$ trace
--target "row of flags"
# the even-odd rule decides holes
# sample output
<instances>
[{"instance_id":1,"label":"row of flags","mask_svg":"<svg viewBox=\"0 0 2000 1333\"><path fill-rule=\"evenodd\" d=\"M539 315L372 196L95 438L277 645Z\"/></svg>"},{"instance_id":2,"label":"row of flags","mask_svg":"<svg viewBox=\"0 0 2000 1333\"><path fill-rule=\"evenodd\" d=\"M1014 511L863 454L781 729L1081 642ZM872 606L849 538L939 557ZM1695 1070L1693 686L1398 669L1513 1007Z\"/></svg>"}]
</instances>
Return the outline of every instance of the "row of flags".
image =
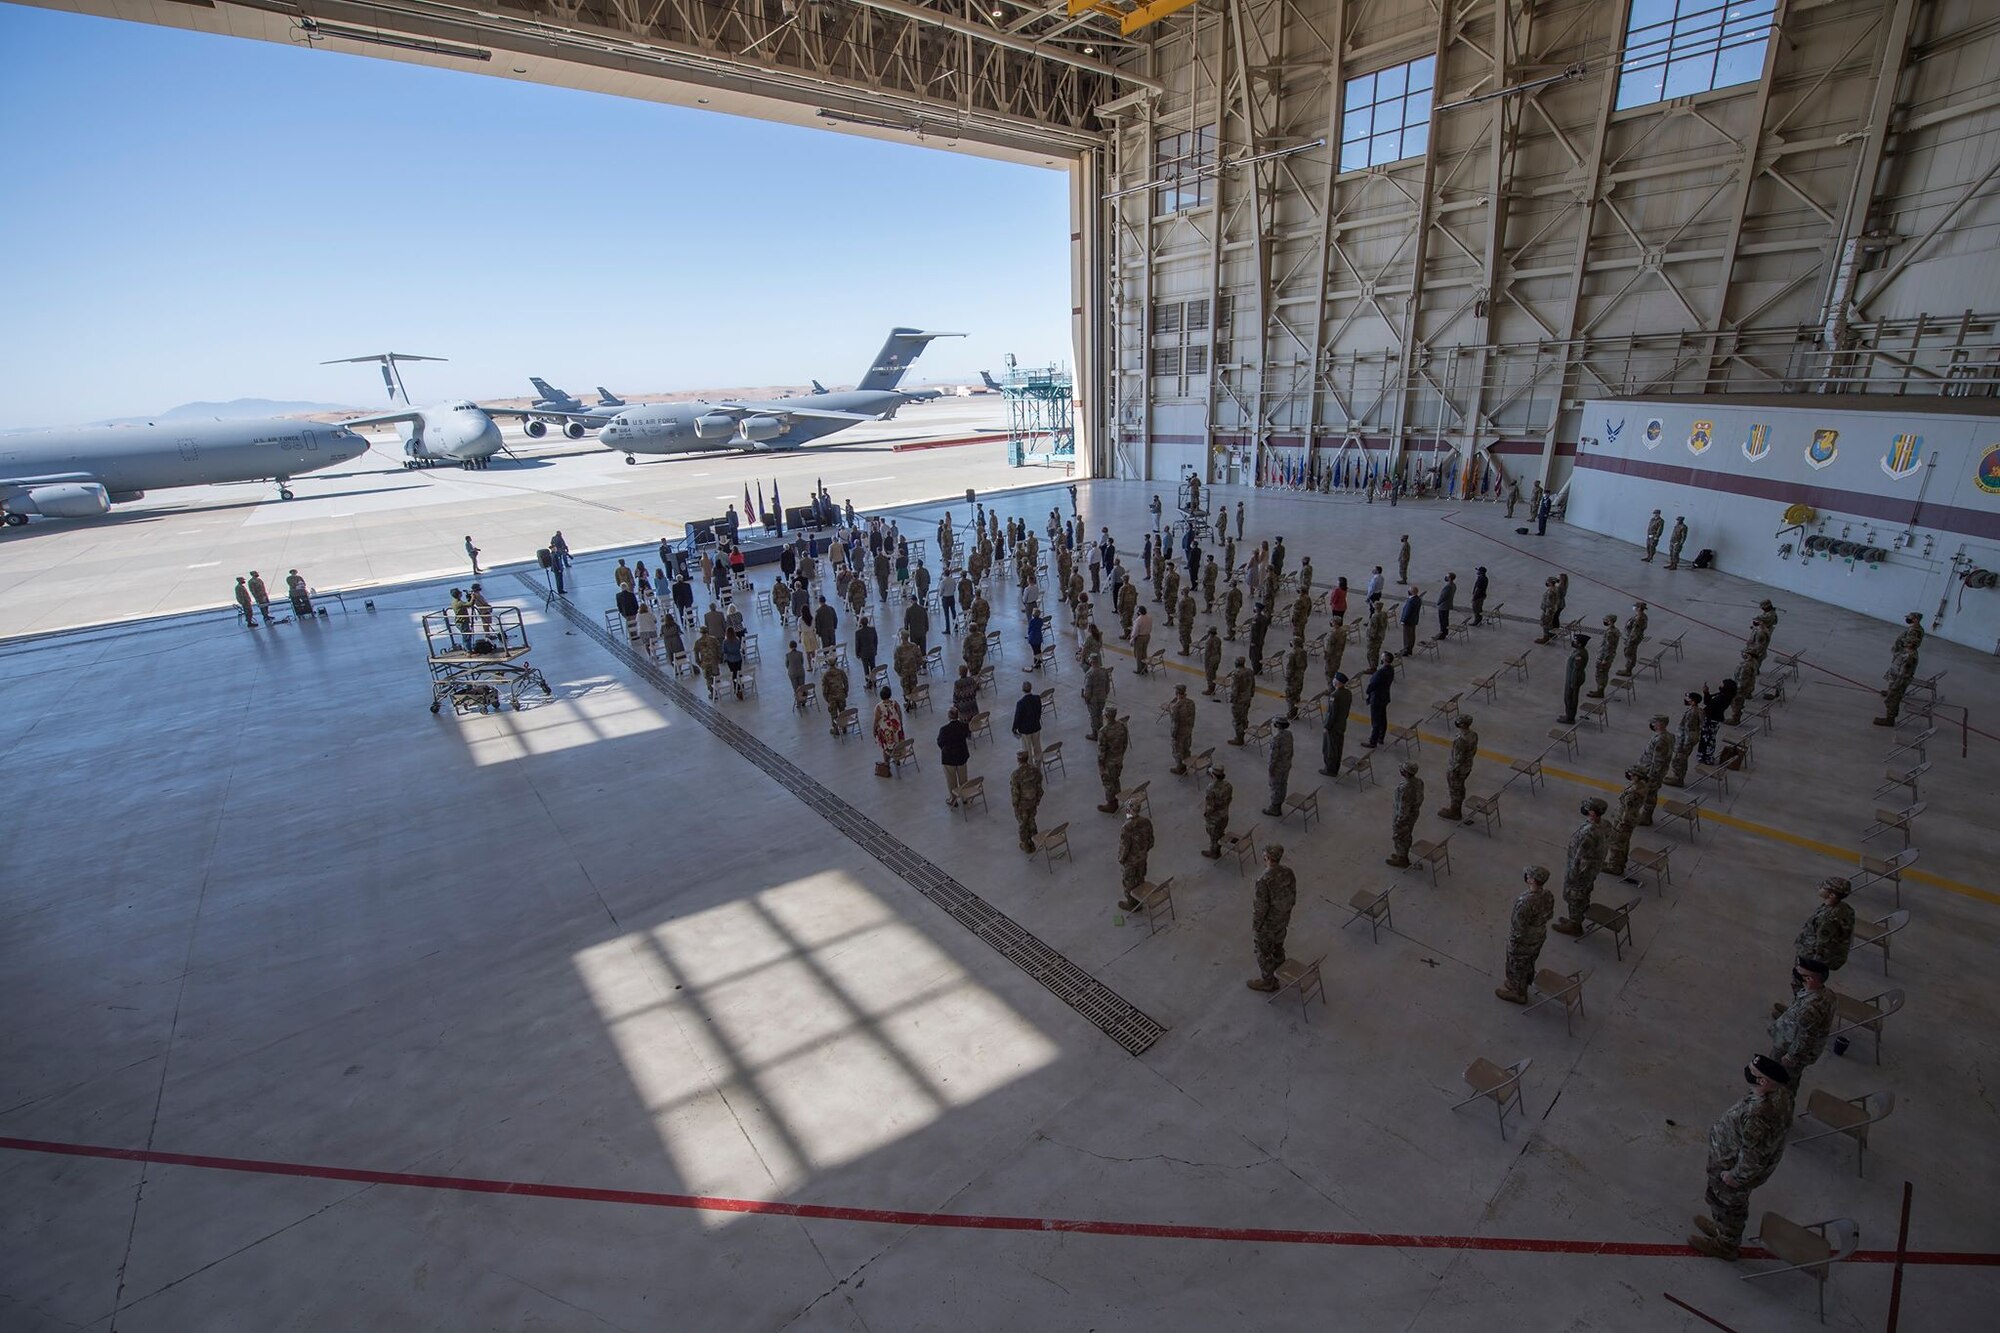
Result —
<instances>
[{"instance_id":1,"label":"row of flags","mask_svg":"<svg viewBox=\"0 0 2000 1333\"><path fill-rule=\"evenodd\" d=\"M1327 459L1320 451L1265 449L1257 483L1262 486L1323 492L1335 490L1364 490L1382 483L1386 477L1387 455L1362 449L1344 449ZM1401 470L1406 482L1422 477L1445 496L1487 495L1497 491L1502 484L1500 471L1483 450L1461 460L1451 455L1432 455L1433 462L1418 461L1421 456L1404 454Z\"/></svg>"}]
</instances>

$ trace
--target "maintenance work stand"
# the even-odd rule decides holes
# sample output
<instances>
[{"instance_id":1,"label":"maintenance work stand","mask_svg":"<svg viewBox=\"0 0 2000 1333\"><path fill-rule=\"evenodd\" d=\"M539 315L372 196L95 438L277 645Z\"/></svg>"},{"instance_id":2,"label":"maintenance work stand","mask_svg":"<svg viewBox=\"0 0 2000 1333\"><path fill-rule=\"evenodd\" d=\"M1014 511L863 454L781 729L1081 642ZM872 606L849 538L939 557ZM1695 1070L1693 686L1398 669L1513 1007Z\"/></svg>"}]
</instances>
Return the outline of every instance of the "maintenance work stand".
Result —
<instances>
[{"instance_id":1,"label":"maintenance work stand","mask_svg":"<svg viewBox=\"0 0 2000 1333\"><path fill-rule=\"evenodd\" d=\"M527 661L530 645L519 607L503 606L457 614L447 609L424 614L422 624L431 689L430 711L435 715L448 700L458 715L498 711L504 703L519 712L523 695L537 687L545 698L552 693L544 675Z\"/></svg>"}]
</instances>

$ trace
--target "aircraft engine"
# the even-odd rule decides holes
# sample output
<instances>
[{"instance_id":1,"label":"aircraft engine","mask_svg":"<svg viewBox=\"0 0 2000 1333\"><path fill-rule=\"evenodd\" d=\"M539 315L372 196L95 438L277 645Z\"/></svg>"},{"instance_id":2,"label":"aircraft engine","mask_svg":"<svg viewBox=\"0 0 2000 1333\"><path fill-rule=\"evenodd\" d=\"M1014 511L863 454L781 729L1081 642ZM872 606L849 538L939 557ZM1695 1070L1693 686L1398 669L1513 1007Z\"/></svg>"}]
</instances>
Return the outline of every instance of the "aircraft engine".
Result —
<instances>
[{"instance_id":1,"label":"aircraft engine","mask_svg":"<svg viewBox=\"0 0 2000 1333\"><path fill-rule=\"evenodd\" d=\"M144 498L146 492L142 490L131 490L113 493L109 497L113 503L129 503Z\"/></svg>"},{"instance_id":2,"label":"aircraft engine","mask_svg":"<svg viewBox=\"0 0 2000 1333\"><path fill-rule=\"evenodd\" d=\"M34 487L7 500L6 507L11 514L37 514L48 517L79 518L106 514L110 507L110 498L104 486L94 483L61 483Z\"/></svg>"},{"instance_id":3,"label":"aircraft engine","mask_svg":"<svg viewBox=\"0 0 2000 1333\"><path fill-rule=\"evenodd\" d=\"M728 438L736 432L737 419L728 413L701 413L692 419L696 438L703 440L711 440Z\"/></svg>"},{"instance_id":4,"label":"aircraft engine","mask_svg":"<svg viewBox=\"0 0 2000 1333\"><path fill-rule=\"evenodd\" d=\"M783 418L772 416L750 416L742 419L738 424L738 436L745 441L760 442L781 434L788 428L788 423Z\"/></svg>"},{"instance_id":5,"label":"aircraft engine","mask_svg":"<svg viewBox=\"0 0 2000 1333\"><path fill-rule=\"evenodd\" d=\"M581 422L570 421L565 423L563 431L566 437L572 440L579 440L584 438L587 429Z\"/></svg>"},{"instance_id":6,"label":"aircraft engine","mask_svg":"<svg viewBox=\"0 0 2000 1333\"><path fill-rule=\"evenodd\" d=\"M548 428L546 422L530 419L524 422L523 429L525 434L534 439L540 439L546 435Z\"/></svg>"}]
</instances>

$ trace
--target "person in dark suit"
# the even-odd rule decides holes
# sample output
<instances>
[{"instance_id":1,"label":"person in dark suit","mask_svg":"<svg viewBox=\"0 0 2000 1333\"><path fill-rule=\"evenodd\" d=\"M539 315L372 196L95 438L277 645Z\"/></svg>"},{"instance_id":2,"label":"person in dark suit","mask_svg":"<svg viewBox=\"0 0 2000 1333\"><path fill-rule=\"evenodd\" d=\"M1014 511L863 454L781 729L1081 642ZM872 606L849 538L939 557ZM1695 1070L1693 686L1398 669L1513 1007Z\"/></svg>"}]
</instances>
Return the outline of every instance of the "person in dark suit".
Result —
<instances>
[{"instance_id":1,"label":"person in dark suit","mask_svg":"<svg viewBox=\"0 0 2000 1333\"><path fill-rule=\"evenodd\" d=\"M1369 739L1363 744L1370 749L1379 747L1385 736L1388 723L1387 712L1395 676L1393 654L1384 651L1379 665L1370 677L1364 691L1364 697L1369 706L1371 727Z\"/></svg>"}]
</instances>

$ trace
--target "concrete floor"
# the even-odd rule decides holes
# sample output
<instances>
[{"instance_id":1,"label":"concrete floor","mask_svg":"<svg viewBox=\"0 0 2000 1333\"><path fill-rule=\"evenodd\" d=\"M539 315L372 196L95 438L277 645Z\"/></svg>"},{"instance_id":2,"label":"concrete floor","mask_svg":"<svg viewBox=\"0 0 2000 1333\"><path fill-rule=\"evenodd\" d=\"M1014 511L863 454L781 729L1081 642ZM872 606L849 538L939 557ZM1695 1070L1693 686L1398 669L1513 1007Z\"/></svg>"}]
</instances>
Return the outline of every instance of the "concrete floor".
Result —
<instances>
[{"instance_id":1,"label":"concrete floor","mask_svg":"<svg viewBox=\"0 0 2000 1333\"><path fill-rule=\"evenodd\" d=\"M1723 575L1640 565L1634 548L1561 528L1522 539L1491 505L1382 505L1246 493L1252 528L1357 584L1411 532L1420 583L1485 562L1509 611L1531 612L1545 572L1573 570L1570 613L1595 618L1647 597L1656 640L1687 631L1685 658L1552 767L1543 791L1506 790L1502 829L1458 831L1454 872L1437 885L1403 873L1392 933L1342 927L1353 891L1386 884L1390 787L1337 790L1311 832L1253 817L1261 765L1229 749L1238 819L1287 844L1302 881L1290 952L1326 958L1329 1006L1250 994L1249 878L1198 858L1198 796L1171 776L1156 707L1184 674L1116 677L1119 705L1136 714L1127 781L1154 781L1157 873L1177 875L1179 920L1155 934L1115 913L1114 820L1100 814L1073 662L1063 654L1053 734L1076 753L1043 802L1042 825L1071 820L1076 860L1051 872L1017 852L1003 792L1011 745L978 745L995 810L948 813L927 714L915 719L923 770L891 782L871 776L872 748L790 708L768 622L766 691L718 710L900 842L878 860L586 630L610 602L609 553L582 562L579 626L503 575L487 585L526 608L555 698L490 718L431 717L413 619L439 603L440 583L384 587L375 611L250 632L207 615L59 635L0 649L8 674L5 916L0 918L0 1325L13 1328L1219 1329L1312 1319L1360 1329L1707 1329L1671 1296L1732 1329L1814 1327L1812 1282L1794 1274L1752 1283L1679 1247L1700 1202L1705 1127L1737 1096L1818 881L1857 847L1891 738L1867 724L1891 629L1788 597L1774 649L1809 652L1808 680L1700 832L1642 830L1637 845L1674 847L1673 883L1642 890L1633 949L1551 936L1543 962L1589 971L1585 1022L1495 1002L1507 909L1524 862L1557 865L1577 806L1641 753L1645 717L1729 668L1759 588ZM1994 1158L1995 840L1983 818L2000 765L1985 734L1964 760L1939 731L1893 967L1859 951L1834 983L1854 995L1906 988L1875 1065L1865 1040L1809 1076L1844 1097L1888 1088L1901 1099L1857 1178L1851 1144L1796 1145L1752 1204L1803 1221L1852 1216L1873 1259L1832 1275L1828 1327L1884 1326L1905 1181L1913 1187L1901 1327L1980 1328L2000 1292ZM896 873L924 857L1168 1028L1136 1059ZM1561 657L1550 646L1476 712L1483 750L1470 790L1496 789L1510 758L1539 752L1556 709ZM1530 643L1516 622L1413 665L1391 715L1404 723ZM1524 1116L1501 1139L1489 1109L1449 1110L1472 1057L1533 1058ZM1147 487L1086 484L1082 515L1137 550ZM1991 662L1935 642L1923 656L1956 700L1979 699ZM1015 599L997 600L1005 696L1024 678ZM1429 723L1421 755L1433 796L1442 796L1443 738ZM1067 497L1055 487L997 500L1034 519ZM1226 709L1202 704L1197 749L1225 738ZM1312 784L1313 727L1302 731L1294 790ZM1863 916L1892 907L1886 886L1856 895Z\"/></svg>"}]
</instances>

